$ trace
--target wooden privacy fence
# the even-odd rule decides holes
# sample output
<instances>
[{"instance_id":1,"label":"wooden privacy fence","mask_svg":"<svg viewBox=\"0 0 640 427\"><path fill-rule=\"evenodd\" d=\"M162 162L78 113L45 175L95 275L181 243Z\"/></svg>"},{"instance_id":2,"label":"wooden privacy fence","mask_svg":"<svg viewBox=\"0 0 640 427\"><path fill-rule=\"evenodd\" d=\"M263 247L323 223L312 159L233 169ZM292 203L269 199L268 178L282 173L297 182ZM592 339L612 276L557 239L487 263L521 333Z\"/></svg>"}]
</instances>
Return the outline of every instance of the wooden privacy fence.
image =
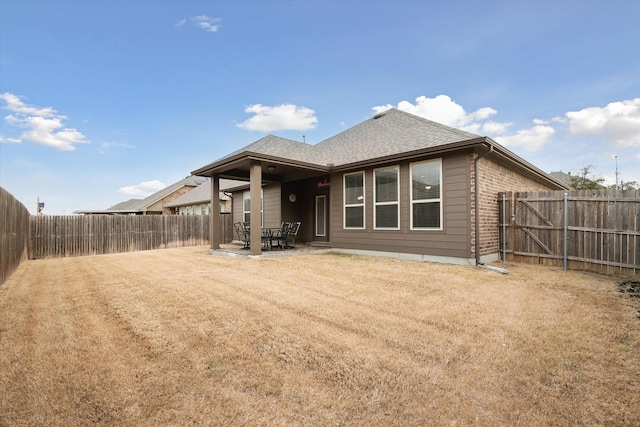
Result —
<instances>
[{"instance_id":1,"label":"wooden privacy fence","mask_svg":"<svg viewBox=\"0 0 640 427\"><path fill-rule=\"evenodd\" d=\"M29 259L104 254L188 246L204 245L209 243L209 215L85 215L81 216L31 216L30 223ZM227 243L232 240L232 227L230 215L221 214L221 241Z\"/></svg>"},{"instance_id":2,"label":"wooden privacy fence","mask_svg":"<svg viewBox=\"0 0 640 427\"><path fill-rule=\"evenodd\" d=\"M523 192L508 192L499 194L500 224L500 244L503 259L518 262L561 265L566 269L584 270L621 275L640 275L640 191L591 190L569 191Z\"/></svg>"},{"instance_id":3,"label":"wooden privacy fence","mask_svg":"<svg viewBox=\"0 0 640 427\"><path fill-rule=\"evenodd\" d=\"M29 222L30 214L24 205L17 200L7 191L0 186L0 285L3 284L13 271L19 266L21 262L27 259L29 232Z\"/></svg>"}]
</instances>

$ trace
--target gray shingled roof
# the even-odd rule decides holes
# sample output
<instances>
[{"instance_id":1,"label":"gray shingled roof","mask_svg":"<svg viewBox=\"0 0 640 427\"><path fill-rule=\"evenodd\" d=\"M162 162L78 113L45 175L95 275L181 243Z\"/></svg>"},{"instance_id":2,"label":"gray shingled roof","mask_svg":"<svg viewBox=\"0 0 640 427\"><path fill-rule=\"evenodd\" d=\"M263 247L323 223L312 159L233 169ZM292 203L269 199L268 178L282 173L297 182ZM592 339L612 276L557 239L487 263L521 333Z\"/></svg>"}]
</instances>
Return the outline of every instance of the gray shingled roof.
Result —
<instances>
[{"instance_id":1,"label":"gray shingled roof","mask_svg":"<svg viewBox=\"0 0 640 427\"><path fill-rule=\"evenodd\" d=\"M132 199L125 201L117 204L107 209L108 210L115 210L119 211L124 210L135 211L139 209L143 200L144 199Z\"/></svg>"},{"instance_id":2,"label":"gray shingled roof","mask_svg":"<svg viewBox=\"0 0 640 427\"><path fill-rule=\"evenodd\" d=\"M165 207L170 207L187 206L196 204L209 203L211 198L211 181L208 177L206 181L195 188L177 198L169 203L166 204ZM245 182L225 179L220 179L219 181L220 191L246 184ZM221 195L219 200L224 200L229 197Z\"/></svg>"},{"instance_id":3,"label":"gray shingled roof","mask_svg":"<svg viewBox=\"0 0 640 427\"><path fill-rule=\"evenodd\" d=\"M369 165L397 158L483 146L511 161L533 174L562 187L565 185L488 138L440 124L397 109L392 108L314 145L269 135L212 163L195 170L194 174L210 175L217 170L223 171L238 166L238 170L245 166L247 159L254 157L260 160L277 161L289 161L297 164L293 166L325 172Z\"/></svg>"},{"instance_id":4,"label":"gray shingled roof","mask_svg":"<svg viewBox=\"0 0 640 427\"><path fill-rule=\"evenodd\" d=\"M219 159L216 163L236 156L243 153L253 153L285 158L303 162L308 162L315 157L316 146L272 135L268 135L256 141Z\"/></svg>"},{"instance_id":5,"label":"gray shingled roof","mask_svg":"<svg viewBox=\"0 0 640 427\"><path fill-rule=\"evenodd\" d=\"M317 150L322 151L324 164L331 163L337 166L419 150L477 138L480 136L453 128L392 108L341 133L331 137L319 143L315 146Z\"/></svg>"},{"instance_id":6,"label":"gray shingled roof","mask_svg":"<svg viewBox=\"0 0 640 427\"><path fill-rule=\"evenodd\" d=\"M148 207L152 205L163 198L177 190L185 186L195 187L205 182L206 178L191 175L189 176L154 193L141 201L140 210L143 210Z\"/></svg>"},{"instance_id":7,"label":"gray shingled roof","mask_svg":"<svg viewBox=\"0 0 640 427\"><path fill-rule=\"evenodd\" d=\"M103 213L107 214L120 213L136 213L145 212L147 208L151 206L163 198L184 186L195 187L205 182L207 178L191 175L158 191L143 199L131 199L127 201L119 203L111 207L104 210L77 210L73 213L89 213L96 214Z\"/></svg>"},{"instance_id":8,"label":"gray shingled roof","mask_svg":"<svg viewBox=\"0 0 640 427\"><path fill-rule=\"evenodd\" d=\"M200 169L205 170L210 167L215 167L244 154L254 154L280 158L325 167L331 164L335 166L345 165L361 161L371 160L393 155L479 138L480 136L443 125L394 108L386 111L316 144L312 145L271 135L266 136Z\"/></svg>"}]
</instances>

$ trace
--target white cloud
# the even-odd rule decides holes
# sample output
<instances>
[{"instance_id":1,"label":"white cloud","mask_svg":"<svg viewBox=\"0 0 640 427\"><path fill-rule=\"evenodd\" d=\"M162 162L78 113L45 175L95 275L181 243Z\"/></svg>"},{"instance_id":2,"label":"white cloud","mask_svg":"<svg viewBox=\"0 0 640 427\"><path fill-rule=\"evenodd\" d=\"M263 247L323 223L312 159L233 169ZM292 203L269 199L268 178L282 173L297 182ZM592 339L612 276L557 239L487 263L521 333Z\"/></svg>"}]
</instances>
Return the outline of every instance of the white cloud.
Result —
<instances>
[{"instance_id":1,"label":"white cloud","mask_svg":"<svg viewBox=\"0 0 640 427\"><path fill-rule=\"evenodd\" d=\"M519 130L516 134L496 138L497 142L507 147L518 147L527 152L534 152L539 150L550 141L555 131L553 127L539 124L531 128Z\"/></svg>"},{"instance_id":2,"label":"white cloud","mask_svg":"<svg viewBox=\"0 0 640 427\"><path fill-rule=\"evenodd\" d=\"M195 22L196 26L208 32L217 32L220 27L219 23L221 22L221 18L214 18L204 15L197 15L199 16L191 17L191 21Z\"/></svg>"},{"instance_id":3,"label":"white cloud","mask_svg":"<svg viewBox=\"0 0 640 427\"><path fill-rule=\"evenodd\" d=\"M167 186L161 182L157 180L153 180L151 181L146 181L132 186L128 186L122 187L116 191L120 193L133 196L142 197L146 197L156 192L161 190Z\"/></svg>"},{"instance_id":4,"label":"white cloud","mask_svg":"<svg viewBox=\"0 0 640 427\"><path fill-rule=\"evenodd\" d=\"M206 15L197 15L199 16L194 16L188 19L188 21L193 23L197 27L207 32L217 32L220 28L221 18L216 18L210 17ZM176 27L181 28L187 23L187 19L182 19L176 23Z\"/></svg>"},{"instance_id":5,"label":"white cloud","mask_svg":"<svg viewBox=\"0 0 640 427\"><path fill-rule=\"evenodd\" d=\"M7 104L5 108L11 111L22 114L32 116L40 116L44 117L56 115L56 111L50 107L42 108L27 105L23 103L19 96L7 92L1 95L0 93L0 98L4 100Z\"/></svg>"},{"instance_id":6,"label":"white cloud","mask_svg":"<svg viewBox=\"0 0 640 427\"><path fill-rule=\"evenodd\" d=\"M2 142L20 143L24 140L51 147L64 151L72 151L76 149L75 144L84 143L88 143L84 135L80 132L73 128L65 128L63 121L68 118L59 114L51 107L42 108L25 104L19 96L7 92L0 95L0 99L3 99L6 103L5 108L13 113L5 116L5 121L13 126L25 129L21 135L17 138L2 137Z\"/></svg>"},{"instance_id":7,"label":"white cloud","mask_svg":"<svg viewBox=\"0 0 640 427\"><path fill-rule=\"evenodd\" d=\"M246 107L244 112L256 114L254 116L235 126L249 130L265 132L269 132L279 130L297 130L301 131L316 128L318 120L315 116L315 111L306 107L297 106L292 104L284 104L277 106L265 106L260 104L256 104Z\"/></svg>"},{"instance_id":8,"label":"white cloud","mask_svg":"<svg viewBox=\"0 0 640 427\"><path fill-rule=\"evenodd\" d=\"M0 144L5 143L11 143L18 144L22 143L22 140L16 138L6 137L4 135L0 134Z\"/></svg>"},{"instance_id":9,"label":"white cloud","mask_svg":"<svg viewBox=\"0 0 640 427\"><path fill-rule=\"evenodd\" d=\"M504 123L489 121L482 124L482 133L489 135L500 135L505 133L512 124L513 123Z\"/></svg>"},{"instance_id":10,"label":"white cloud","mask_svg":"<svg viewBox=\"0 0 640 427\"><path fill-rule=\"evenodd\" d=\"M491 121L486 123L481 123L498 113L496 110L490 107L484 107L468 114L463 107L455 102L448 95L439 95L433 98L429 98L425 96L416 97L415 104L408 101L402 101L398 103L397 108L415 115L446 125L458 128L469 132L490 131L497 131L501 133L505 132L512 123L500 123ZM373 107L374 112L378 113L393 107L392 105L389 104Z\"/></svg>"},{"instance_id":11,"label":"white cloud","mask_svg":"<svg viewBox=\"0 0 640 427\"><path fill-rule=\"evenodd\" d=\"M574 135L599 135L612 142L619 147L640 147L640 97L635 99L609 103L606 107L591 107L583 109L579 111L568 112L564 115L568 120L570 133Z\"/></svg>"}]
</instances>

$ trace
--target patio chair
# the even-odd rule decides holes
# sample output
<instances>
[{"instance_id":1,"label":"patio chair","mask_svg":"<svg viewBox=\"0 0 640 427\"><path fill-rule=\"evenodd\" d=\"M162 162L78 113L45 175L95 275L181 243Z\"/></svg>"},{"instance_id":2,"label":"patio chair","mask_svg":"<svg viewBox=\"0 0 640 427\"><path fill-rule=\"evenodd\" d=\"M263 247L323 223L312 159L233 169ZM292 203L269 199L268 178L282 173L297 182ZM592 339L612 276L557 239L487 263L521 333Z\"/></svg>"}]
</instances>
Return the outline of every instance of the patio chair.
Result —
<instances>
[{"instance_id":1,"label":"patio chair","mask_svg":"<svg viewBox=\"0 0 640 427\"><path fill-rule=\"evenodd\" d=\"M274 230L272 236L272 241L276 241L276 246L282 248L283 250L287 248L287 241L289 233L290 227L290 222L282 222L280 227L278 230Z\"/></svg>"},{"instance_id":2,"label":"patio chair","mask_svg":"<svg viewBox=\"0 0 640 427\"><path fill-rule=\"evenodd\" d=\"M287 241L286 246L290 248L295 248L296 241L296 237L300 228L301 224L301 221L298 221L290 223L289 232L287 236ZM290 246L288 242L292 242L294 246Z\"/></svg>"},{"instance_id":3,"label":"patio chair","mask_svg":"<svg viewBox=\"0 0 640 427\"><path fill-rule=\"evenodd\" d=\"M249 249L250 247L250 236L248 227L242 222L236 222L238 223L234 223L234 228L238 236L238 238L243 244L243 249Z\"/></svg>"},{"instance_id":4,"label":"patio chair","mask_svg":"<svg viewBox=\"0 0 640 427\"><path fill-rule=\"evenodd\" d=\"M270 250L272 249L273 243L273 232L271 228L262 228L261 237L261 241L264 248L268 248Z\"/></svg>"}]
</instances>

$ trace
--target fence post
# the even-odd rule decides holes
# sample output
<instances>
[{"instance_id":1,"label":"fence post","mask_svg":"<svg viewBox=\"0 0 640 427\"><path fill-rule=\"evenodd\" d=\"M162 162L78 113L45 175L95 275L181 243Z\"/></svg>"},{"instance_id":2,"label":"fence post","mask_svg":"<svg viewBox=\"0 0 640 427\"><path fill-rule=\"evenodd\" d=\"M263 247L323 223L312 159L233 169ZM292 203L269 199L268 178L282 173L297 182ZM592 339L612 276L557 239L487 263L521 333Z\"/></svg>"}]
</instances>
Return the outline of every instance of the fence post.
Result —
<instances>
[{"instance_id":1,"label":"fence post","mask_svg":"<svg viewBox=\"0 0 640 427\"><path fill-rule=\"evenodd\" d=\"M567 270L568 257L567 250L568 244L567 240L568 236L568 211L567 213L568 207L568 195L565 191L563 201L564 208L563 217L563 269L565 273Z\"/></svg>"},{"instance_id":2,"label":"fence post","mask_svg":"<svg viewBox=\"0 0 640 427\"><path fill-rule=\"evenodd\" d=\"M502 260L504 264L506 261L506 237L507 239L506 230L506 224L507 220L506 213L506 192L502 194L502 227L503 255Z\"/></svg>"}]
</instances>

